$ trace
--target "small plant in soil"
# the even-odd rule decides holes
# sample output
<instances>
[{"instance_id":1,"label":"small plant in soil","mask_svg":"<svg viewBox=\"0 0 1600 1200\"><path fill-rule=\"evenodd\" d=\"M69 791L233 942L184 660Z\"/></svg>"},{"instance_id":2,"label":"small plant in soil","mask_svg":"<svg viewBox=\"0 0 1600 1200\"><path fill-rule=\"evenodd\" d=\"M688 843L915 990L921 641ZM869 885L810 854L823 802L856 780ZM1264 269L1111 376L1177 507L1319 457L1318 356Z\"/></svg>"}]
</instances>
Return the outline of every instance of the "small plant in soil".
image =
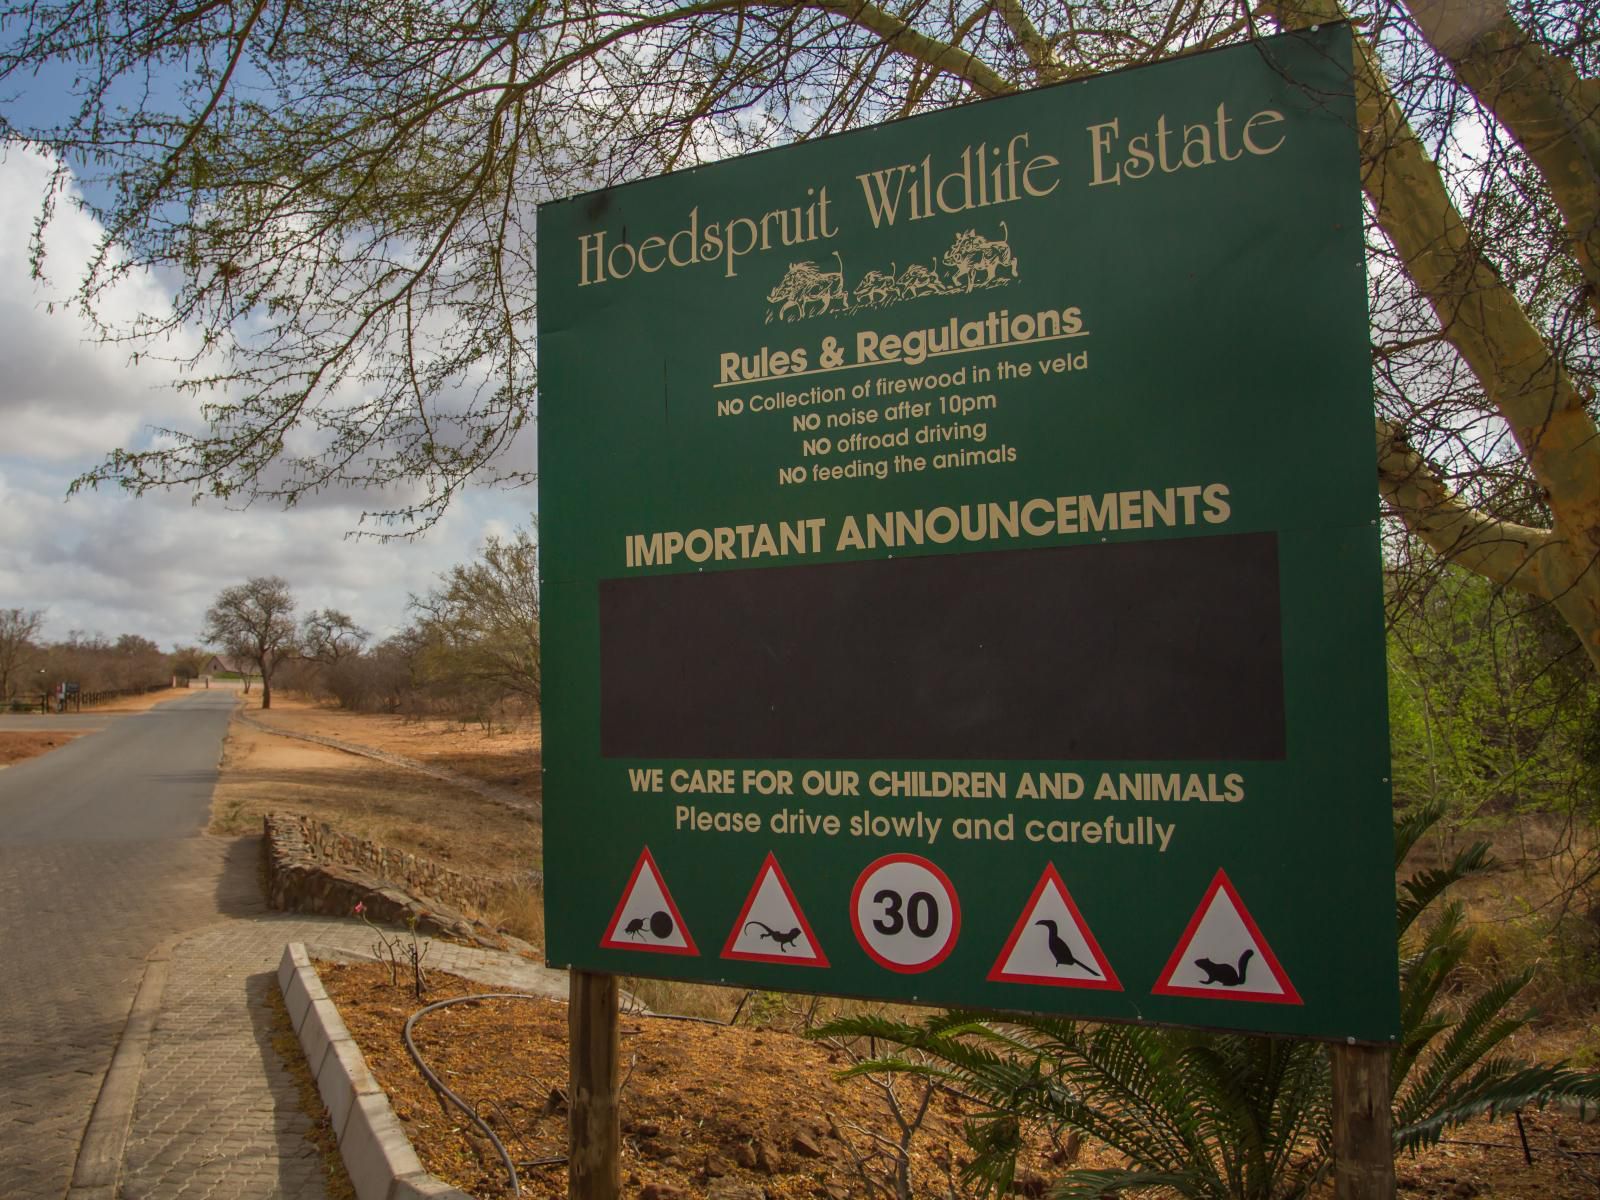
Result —
<instances>
[{"instance_id":1,"label":"small plant in soil","mask_svg":"<svg viewBox=\"0 0 1600 1200\"><path fill-rule=\"evenodd\" d=\"M430 947L422 943L417 931L417 919L414 915L407 920L409 940L399 935L390 935L367 918L364 902L357 902L353 911L376 937L372 947L376 959L389 967L392 986L398 987L402 966L408 970L414 995L419 1001L424 998L429 984L422 965Z\"/></svg>"}]
</instances>

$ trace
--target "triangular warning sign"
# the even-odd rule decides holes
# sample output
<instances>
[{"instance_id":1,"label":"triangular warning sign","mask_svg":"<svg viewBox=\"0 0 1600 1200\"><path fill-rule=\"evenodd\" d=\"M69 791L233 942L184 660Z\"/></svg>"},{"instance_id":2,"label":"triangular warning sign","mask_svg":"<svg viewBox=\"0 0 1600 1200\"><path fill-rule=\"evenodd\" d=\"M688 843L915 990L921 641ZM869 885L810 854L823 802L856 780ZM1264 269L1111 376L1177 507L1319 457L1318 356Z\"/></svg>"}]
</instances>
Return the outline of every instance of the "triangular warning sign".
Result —
<instances>
[{"instance_id":1,"label":"triangular warning sign","mask_svg":"<svg viewBox=\"0 0 1600 1200\"><path fill-rule=\"evenodd\" d=\"M1220 868L1152 990L1154 994L1302 1005L1300 997L1224 870Z\"/></svg>"},{"instance_id":2,"label":"triangular warning sign","mask_svg":"<svg viewBox=\"0 0 1600 1200\"><path fill-rule=\"evenodd\" d=\"M769 853L721 952L723 958L793 965L827 967L829 963L773 854Z\"/></svg>"},{"instance_id":3,"label":"triangular warning sign","mask_svg":"<svg viewBox=\"0 0 1600 1200\"><path fill-rule=\"evenodd\" d=\"M644 847L600 944L607 949L638 950L685 955L698 955L699 951L670 894L649 849Z\"/></svg>"},{"instance_id":4,"label":"triangular warning sign","mask_svg":"<svg viewBox=\"0 0 1600 1200\"><path fill-rule=\"evenodd\" d=\"M987 977L989 981L1121 991L1122 986L1052 863L1043 872L1008 940Z\"/></svg>"}]
</instances>

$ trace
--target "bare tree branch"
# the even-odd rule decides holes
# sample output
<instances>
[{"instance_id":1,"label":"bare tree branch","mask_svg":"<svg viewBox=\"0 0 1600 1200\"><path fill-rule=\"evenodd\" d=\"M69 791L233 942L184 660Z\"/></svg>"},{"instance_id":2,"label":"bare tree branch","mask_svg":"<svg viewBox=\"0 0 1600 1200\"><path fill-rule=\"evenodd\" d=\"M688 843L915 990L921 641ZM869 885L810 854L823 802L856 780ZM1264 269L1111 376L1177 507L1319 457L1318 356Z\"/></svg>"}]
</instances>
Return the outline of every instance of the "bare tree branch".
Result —
<instances>
[{"instance_id":1,"label":"bare tree branch","mask_svg":"<svg viewBox=\"0 0 1600 1200\"><path fill-rule=\"evenodd\" d=\"M865 0L813 0L817 8L838 14L881 38L884 43L928 66L963 80L984 96L995 96L1017 91L1017 85L999 74L980 59L975 52L966 52L919 32L903 19Z\"/></svg>"}]
</instances>

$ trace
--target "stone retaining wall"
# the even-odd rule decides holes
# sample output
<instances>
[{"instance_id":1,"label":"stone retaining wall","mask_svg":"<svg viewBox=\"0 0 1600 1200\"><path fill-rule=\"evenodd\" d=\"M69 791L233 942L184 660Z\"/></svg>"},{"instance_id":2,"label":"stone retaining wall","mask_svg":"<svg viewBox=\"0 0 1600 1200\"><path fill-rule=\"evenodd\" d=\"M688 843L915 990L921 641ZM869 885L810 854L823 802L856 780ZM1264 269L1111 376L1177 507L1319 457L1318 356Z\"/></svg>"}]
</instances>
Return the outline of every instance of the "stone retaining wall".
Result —
<instances>
[{"instance_id":1,"label":"stone retaining wall","mask_svg":"<svg viewBox=\"0 0 1600 1200\"><path fill-rule=\"evenodd\" d=\"M304 816L269 814L264 819L269 902L277 910L348 916L362 903L366 917L375 923L405 925L414 920L419 931L452 937L495 948L532 952L533 946L502 932L482 920L488 890L484 884L420 856L407 854L334 831L326 824Z\"/></svg>"},{"instance_id":2,"label":"stone retaining wall","mask_svg":"<svg viewBox=\"0 0 1600 1200\"><path fill-rule=\"evenodd\" d=\"M399 886L409 894L439 899L473 917L481 917L488 907L490 894L504 884L499 880L485 880L456 871L423 856L400 851L375 842L339 832L326 823L301 816L295 819L299 822L306 845L320 861L355 867Z\"/></svg>"}]
</instances>

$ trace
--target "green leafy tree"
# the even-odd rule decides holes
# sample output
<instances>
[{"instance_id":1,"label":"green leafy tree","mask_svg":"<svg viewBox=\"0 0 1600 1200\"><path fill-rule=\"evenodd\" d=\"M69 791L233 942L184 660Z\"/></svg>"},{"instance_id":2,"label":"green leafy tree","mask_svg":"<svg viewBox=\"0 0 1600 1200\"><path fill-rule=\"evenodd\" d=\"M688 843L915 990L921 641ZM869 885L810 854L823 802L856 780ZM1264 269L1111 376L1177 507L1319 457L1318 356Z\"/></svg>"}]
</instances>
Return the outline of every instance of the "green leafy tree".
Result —
<instances>
[{"instance_id":1,"label":"green leafy tree","mask_svg":"<svg viewBox=\"0 0 1600 1200\"><path fill-rule=\"evenodd\" d=\"M903 1052L859 1065L848 1073L909 1072L945 1082L984 1107L966 1131L975 1154L964 1176L986 1192L1007 1193L1026 1128L1083 1130L1125 1156L1131 1165L1122 1170L1077 1170L1066 1173L1052 1194L1094 1200L1105 1195L1148 1191L1215 1200L1280 1200L1303 1196L1326 1177L1331 1165L1331 1075L1326 1048L1318 1043L1181 1029L1095 1024L1045 1017L996 1018L971 1012L948 1012L915 1025L874 1015L840 1019L820 1028L814 1036L875 1038L903 1047ZM1528 1018L1510 1009L1529 979L1528 971L1492 981L1463 1003L1460 965L1469 943L1459 904L1449 902L1421 934L1416 923L1456 882L1492 867L1485 843L1463 849L1449 864L1410 875L1397 890L1402 1038L1392 1060L1394 1142L1398 1151L1432 1145L1448 1128L1481 1115L1496 1116L1558 1098L1600 1101L1600 1076L1566 1067L1530 1065L1505 1052L1504 1043ZM1395 854L1397 868L1441 810L1423 808L1396 823Z\"/></svg>"},{"instance_id":2,"label":"green leafy tree","mask_svg":"<svg viewBox=\"0 0 1600 1200\"><path fill-rule=\"evenodd\" d=\"M1600 715L1600 689L1575 640L1545 606L1519 593L1498 589L1481 577L1444 565L1427 585L1390 596L1388 656L1395 795L1402 806L1440 802L1454 823L1483 817L1505 822L1527 812L1572 812L1588 805L1600 778L1588 744Z\"/></svg>"},{"instance_id":3,"label":"green leafy tree","mask_svg":"<svg viewBox=\"0 0 1600 1200\"><path fill-rule=\"evenodd\" d=\"M1388 508L1436 553L1556 609L1600 666L1600 434L1595 419L1600 271L1600 105L1596 104L1598 0L1545 4L1277 0L1252 8L1231 0L932 3L864 0L564 3L331 4L326 0L175 4L58 0L0 5L0 80L23 92L40 72L71 77L76 109L53 125L29 124L16 106L0 107L0 134L46 148L93 179L88 201L107 233L76 294L92 313L123 275L156 267L181 281L172 310L108 332L155 350L181 325L202 334L185 385L207 390L203 429L170 430L154 448L118 450L79 482L293 499L337 483L409 489L367 526L383 534L427 527L468 481L527 482L529 468L511 452L535 402L533 215L537 201L726 156L1348 16L1361 21L1355 65L1372 294L1377 483Z\"/></svg>"},{"instance_id":4,"label":"green leafy tree","mask_svg":"<svg viewBox=\"0 0 1600 1200\"><path fill-rule=\"evenodd\" d=\"M541 697L540 622L537 546L530 533L518 530L511 538L487 537L479 560L453 567L441 577L439 586L411 602L424 648L423 671L434 683L493 697L518 696L537 707Z\"/></svg>"},{"instance_id":5,"label":"green leafy tree","mask_svg":"<svg viewBox=\"0 0 1600 1200\"><path fill-rule=\"evenodd\" d=\"M1592 834L1600 788L1600 685L1575 639L1548 606L1459 569L1439 566L1422 587L1399 574L1389 602L1388 666L1394 795L1401 807L1436 803L1445 811L1441 840L1447 846L1478 833L1491 833L1519 866L1516 885L1503 888L1502 918L1488 937L1514 957L1536 955L1541 966L1534 990L1545 1002L1569 1006L1593 996L1600 980L1595 971L1593 910L1600 901L1600 860Z\"/></svg>"}]
</instances>

